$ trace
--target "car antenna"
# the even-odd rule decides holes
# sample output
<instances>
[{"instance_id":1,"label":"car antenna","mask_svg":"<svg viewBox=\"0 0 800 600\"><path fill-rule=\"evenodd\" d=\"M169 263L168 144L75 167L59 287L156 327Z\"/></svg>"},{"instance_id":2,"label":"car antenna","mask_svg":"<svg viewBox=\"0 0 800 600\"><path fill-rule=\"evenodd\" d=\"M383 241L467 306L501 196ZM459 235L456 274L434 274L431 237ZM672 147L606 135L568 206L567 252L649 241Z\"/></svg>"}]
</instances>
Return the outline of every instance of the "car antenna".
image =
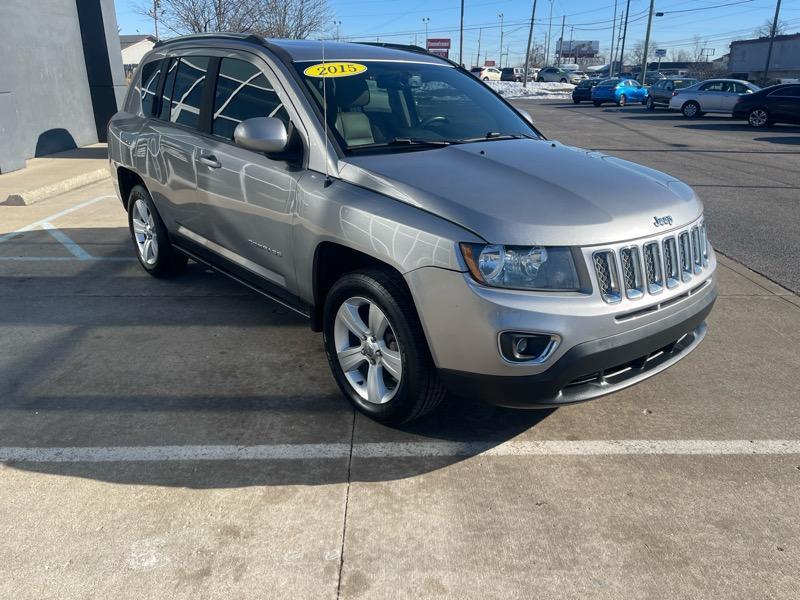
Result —
<instances>
[{"instance_id":1,"label":"car antenna","mask_svg":"<svg viewBox=\"0 0 800 600\"><path fill-rule=\"evenodd\" d=\"M322 59L323 71L322 75L323 91L323 114L325 141L325 174L324 187L329 187L333 182L329 173L329 163L328 144L329 140L328 133L328 124L327 113L328 109L327 96L327 80L325 68L325 39L324 34L321 40L322 48Z\"/></svg>"}]
</instances>

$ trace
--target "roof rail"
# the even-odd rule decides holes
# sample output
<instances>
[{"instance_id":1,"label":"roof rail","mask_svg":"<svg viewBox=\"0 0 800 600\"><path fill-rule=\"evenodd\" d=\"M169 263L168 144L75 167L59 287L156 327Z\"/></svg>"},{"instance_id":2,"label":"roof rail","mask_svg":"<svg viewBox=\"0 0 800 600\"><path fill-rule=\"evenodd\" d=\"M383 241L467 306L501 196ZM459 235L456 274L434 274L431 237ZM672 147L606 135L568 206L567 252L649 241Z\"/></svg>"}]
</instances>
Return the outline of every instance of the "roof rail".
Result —
<instances>
[{"instance_id":1,"label":"roof rail","mask_svg":"<svg viewBox=\"0 0 800 600\"><path fill-rule=\"evenodd\" d=\"M187 41L202 41L219 39L222 40L234 40L253 43L263 45L264 39L258 35L245 33L225 32L214 32L212 33L201 33L191 34L163 40L157 41L154 46L159 47L169 44Z\"/></svg>"},{"instance_id":2,"label":"roof rail","mask_svg":"<svg viewBox=\"0 0 800 600\"><path fill-rule=\"evenodd\" d=\"M403 44L380 42L356 42L354 43L379 47L383 47L391 49L402 50L434 56L451 64L460 69L464 69L456 61L433 53L426 49L412 44Z\"/></svg>"}]
</instances>

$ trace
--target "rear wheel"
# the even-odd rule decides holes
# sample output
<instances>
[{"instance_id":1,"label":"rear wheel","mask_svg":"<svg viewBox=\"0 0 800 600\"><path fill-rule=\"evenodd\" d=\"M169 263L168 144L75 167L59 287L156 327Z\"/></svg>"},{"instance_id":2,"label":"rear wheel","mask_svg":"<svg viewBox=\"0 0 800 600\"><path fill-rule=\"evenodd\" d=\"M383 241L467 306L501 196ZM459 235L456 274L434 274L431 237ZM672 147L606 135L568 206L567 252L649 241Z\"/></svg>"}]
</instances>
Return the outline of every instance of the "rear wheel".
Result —
<instances>
[{"instance_id":1,"label":"rear wheel","mask_svg":"<svg viewBox=\"0 0 800 600\"><path fill-rule=\"evenodd\" d=\"M573 103L576 104L580 104L581 101L577 99L573 98Z\"/></svg>"},{"instance_id":2,"label":"rear wheel","mask_svg":"<svg viewBox=\"0 0 800 600\"><path fill-rule=\"evenodd\" d=\"M627 98L626 97L624 94L622 94L617 102L617 105L621 107L623 107L625 106L627 102Z\"/></svg>"},{"instance_id":3,"label":"rear wheel","mask_svg":"<svg viewBox=\"0 0 800 600\"><path fill-rule=\"evenodd\" d=\"M483 80L484 81L489 81L489 78L488 77L484 77Z\"/></svg>"},{"instance_id":4,"label":"rear wheel","mask_svg":"<svg viewBox=\"0 0 800 600\"><path fill-rule=\"evenodd\" d=\"M603 102L597 101L593 101L593 105L596 107L600 107L602 103Z\"/></svg>"},{"instance_id":5,"label":"rear wheel","mask_svg":"<svg viewBox=\"0 0 800 600\"><path fill-rule=\"evenodd\" d=\"M687 101L682 107L681 111L683 115L687 118L693 118L701 116L700 107L698 103L694 101Z\"/></svg>"},{"instance_id":6,"label":"rear wheel","mask_svg":"<svg viewBox=\"0 0 800 600\"><path fill-rule=\"evenodd\" d=\"M128 200L128 216L129 228L136 253L140 263L145 270L154 277L163 278L171 278L178 274L187 264L187 256L172 246L165 226L157 211L148 191L142 185L136 185L131 190Z\"/></svg>"},{"instance_id":7,"label":"rear wheel","mask_svg":"<svg viewBox=\"0 0 800 600\"><path fill-rule=\"evenodd\" d=\"M560 81L562 83L567 83L567 80L565 78L561 78Z\"/></svg>"},{"instance_id":8,"label":"rear wheel","mask_svg":"<svg viewBox=\"0 0 800 600\"><path fill-rule=\"evenodd\" d=\"M761 108L757 108L750 111L748 115L748 122L750 126L756 128L760 128L765 127L769 125L769 117L768 113L765 109Z\"/></svg>"},{"instance_id":9,"label":"rear wheel","mask_svg":"<svg viewBox=\"0 0 800 600\"><path fill-rule=\"evenodd\" d=\"M334 284L325 301L323 320L324 343L328 360L337 383L344 394L359 411L380 422L396 425L416 419L434 409L443 399L445 392L434 366L411 296L399 275L388 269L376 267L346 274Z\"/></svg>"}]
</instances>

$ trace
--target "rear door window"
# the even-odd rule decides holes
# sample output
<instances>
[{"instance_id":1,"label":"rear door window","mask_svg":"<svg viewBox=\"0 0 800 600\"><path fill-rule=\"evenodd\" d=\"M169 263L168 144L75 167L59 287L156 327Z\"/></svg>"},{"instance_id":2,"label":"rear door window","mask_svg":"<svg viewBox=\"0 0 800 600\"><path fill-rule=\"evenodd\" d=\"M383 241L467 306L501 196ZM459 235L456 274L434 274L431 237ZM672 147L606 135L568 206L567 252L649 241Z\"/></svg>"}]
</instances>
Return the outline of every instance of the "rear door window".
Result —
<instances>
[{"instance_id":1,"label":"rear door window","mask_svg":"<svg viewBox=\"0 0 800 600\"><path fill-rule=\"evenodd\" d=\"M199 122L200 109L209 61L208 57L189 56L181 58L177 67L172 93L170 97L169 116L169 121L197 129ZM163 116L166 102L166 97L161 107ZM166 86L164 94L166 96Z\"/></svg>"},{"instance_id":2,"label":"rear door window","mask_svg":"<svg viewBox=\"0 0 800 600\"><path fill-rule=\"evenodd\" d=\"M288 125L288 115L272 85L261 70L251 63L237 59L224 58L221 62L216 86L212 122L212 133L217 136L232 140L234 131L239 123L247 119L258 117L277 117Z\"/></svg>"},{"instance_id":3,"label":"rear door window","mask_svg":"<svg viewBox=\"0 0 800 600\"><path fill-rule=\"evenodd\" d=\"M701 91L714 92L719 92L724 90L724 82L718 82L711 82L704 85L700 88Z\"/></svg>"}]
</instances>

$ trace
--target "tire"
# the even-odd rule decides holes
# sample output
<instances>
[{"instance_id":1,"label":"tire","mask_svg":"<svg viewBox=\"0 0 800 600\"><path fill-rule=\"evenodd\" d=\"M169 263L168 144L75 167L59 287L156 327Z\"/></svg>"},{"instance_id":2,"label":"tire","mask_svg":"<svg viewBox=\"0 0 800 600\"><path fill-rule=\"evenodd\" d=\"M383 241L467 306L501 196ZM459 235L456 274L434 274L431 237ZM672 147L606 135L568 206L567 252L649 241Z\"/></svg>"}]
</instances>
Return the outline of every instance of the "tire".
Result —
<instances>
[{"instance_id":1,"label":"tire","mask_svg":"<svg viewBox=\"0 0 800 600\"><path fill-rule=\"evenodd\" d=\"M626 106L627 102L627 98L626 98L625 94L622 94L617 102L617 106L622 107Z\"/></svg>"},{"instance_id":2,"label":"tire","mask_svg":"<svg viewBox=\"0 0 800 600\"><path fill-rule=\"evenodd\" d=\"M602 103L603 102L597 101L593 101L593 105L596 107L600 107Z\"/></svg>"},{"instance_id":3,"label":"tire","mask_svg":"<svg viewBox=\"0 0 800 600\"><path fill-rule=\"evenodd\" d=\"M488 77L484 77L483 79L484 83L485 81L489 81L489 78Z\"/></svg>"},{"instance_id":4,"label":"tire","mask_svg":"<svg viewBox=\"0 0 800 600\"><path fill-rule=\"evenodd\" d=\"M573 103L576 104L576 105L581 103L581 101L577 99L574 99L573 97Z\"/></svg>"},{"instance_id":5,"label":"tire","mask_svg":"<svg viewBox=\"0 0 800 600\"><path fill-rule=\"evenodd\" d=\"M185 268L188 260L187 256L172 246L165 226L146 188L140 185L136 185L132 188L128 198L128 223L134 250L141 266L151 275L158 278L172 278Z\"/></svg>"},{"instance_id":6,"label":"tire","mask_svg":"<svg viewBox=\"0 0 800 600\"><path fill-rule=\"evenodd\" d=\"M702 115L699 104L694 101L688 101L682 106L681 111L684 117L689 118L694 118L698 117Z\"/></svg>"},{"instance_id":7,"label":"tire","mask_svg":"<svg viewBox=\"0 0 800 600\"><path fill-rule=\"evenodd\" d=\"M537 80L537 82L544 82L544 78L543 77L539 77Z\"/></svg>"},{"instance_id":8,"label":"tire","mask_svg":"<svg viewBox=\"0 0 800 600\"><path fill-rule=\"evenodd\" d=\"M648 97L646 101L646 108L651 111L655 110L655 105L653 100L652 97Z\"/></svg>"},{"instance_id":9,"label":"tire","mask_svg":"<svg viewBox=\"0 0 800 600\"><path fill-rule=\"evenodd\" d=\"M411 296L401 277L387 268L371 267L343 275L332 287L325 300L323 312L323 336L327 358L334 377L342 392L360 412L381 423L397 425L417 419L436 408L445 396L445 389L439 379ZM382 333L370 332L370 326L383 322L382 315L387 321ZM348 372L340 359L342 350L351 352L342 358L350 364ZM387 365L396 372L399 363L399 381ZM385 359L393 354L391 363Z\"/></svg>"},{"instance_id":10,"label":"tire","mask_svg":"<svg viewBox=\"0 0 800 600\"><path fill-rule=\"evenodd\" d=\"M748 113L748 124L754 128L763 128L769 126L770 124L769 114L767 110L763 108L755 108Z\"/></svg>"},{"instance_id":11,"label":"tire","mask_svg":"<svg viewBox=\"0 0 800 600\"><path fill-rule=\"evenodd\" d=\"M567 83L567 80L565 78L561 78L560 81L560 83Z\"/></svg>"}]
</instances>

